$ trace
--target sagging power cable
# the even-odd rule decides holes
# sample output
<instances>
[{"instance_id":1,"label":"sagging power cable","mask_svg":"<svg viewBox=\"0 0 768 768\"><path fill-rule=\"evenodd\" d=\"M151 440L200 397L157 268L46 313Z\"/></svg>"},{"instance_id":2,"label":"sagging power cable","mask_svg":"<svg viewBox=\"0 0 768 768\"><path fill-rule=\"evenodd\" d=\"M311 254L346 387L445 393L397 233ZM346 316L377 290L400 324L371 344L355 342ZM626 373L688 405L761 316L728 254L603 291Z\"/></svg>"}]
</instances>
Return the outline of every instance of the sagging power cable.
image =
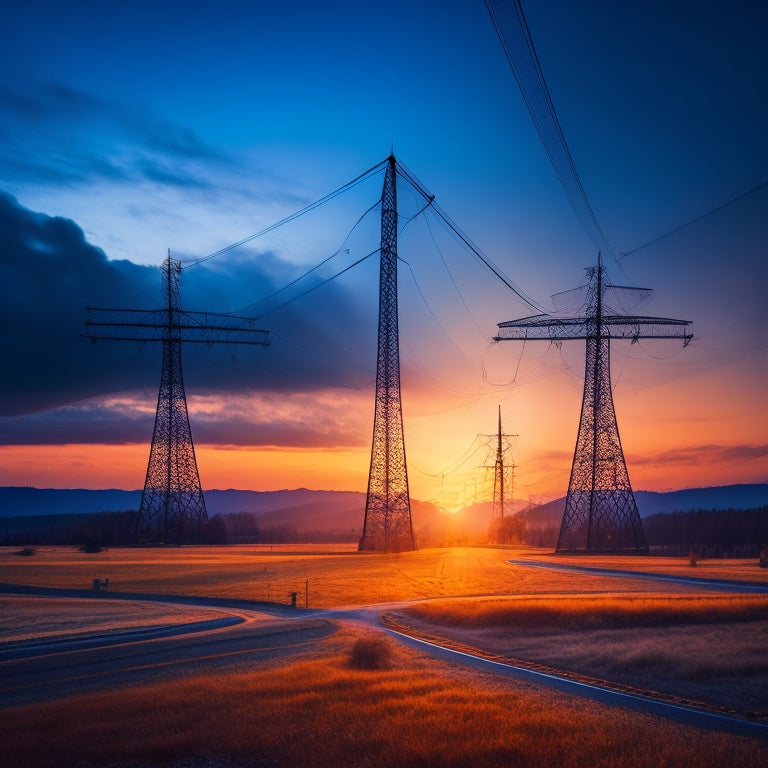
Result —
<instances>
[{"instance_id":1,"label":"sagging power cable","mask_svg":"<svg viewBox=\"0 0 768 768\"><path fill-rule=\"evenodd\" d=\"M262 236L292 221L326 203L381 171L388 161L386 160L380 162L341 187L279 221L249 236L216 251L193 262L183 265L185 269L193 267L212 259Z\"/></svg>"},{"instance_id":2,"label":"sagging power cable","mask_svg":"<svg viewBox=\"0 0 768 768\"><path fill-rule=\"evenodd\" d=\"M663 233L648 240L632 249L620 252L620 258L624 258L660 241L714 214L756 192L768 186L768 181L766 181L698 216Z\"/></svg>"},{"instance_id":3,"label":"sagging power cable","mask_svg":"<svg viewBox=\"0 0 768 768\"><path fill-rule=\"evenodd\" d=\"M530 297L518 286L473 242L435 201L435 196L431 194L409 169L398 160L397 165L398 174L430 203L421 210L431 208L442 222L448 227L453 234L485 267L491 274L503 284L522 301L531 308L539 312L546 312L535 300Z\"/></svg>"}]
</instances>

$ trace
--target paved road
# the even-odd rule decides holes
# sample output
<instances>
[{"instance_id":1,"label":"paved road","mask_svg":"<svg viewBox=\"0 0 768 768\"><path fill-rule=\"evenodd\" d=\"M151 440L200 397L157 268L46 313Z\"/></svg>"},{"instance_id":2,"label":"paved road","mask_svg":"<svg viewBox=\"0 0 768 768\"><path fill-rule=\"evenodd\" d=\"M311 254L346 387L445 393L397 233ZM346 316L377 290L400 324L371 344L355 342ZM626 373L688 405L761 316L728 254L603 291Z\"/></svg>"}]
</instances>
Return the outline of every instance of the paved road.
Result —
<instances>
[{"instance_id":1,"label":"paved road","mask_svg":"<svg viewBox=\"0 0 768 768\"><path fill-rule=\"evenodd\" d=\"M225 605L216 609L214 618L182 625L96 634L80 637L4 643L0 646L0 708L57 699L80 693L111 689L124 685L170 680L197 673L211 673L217 670L235 671L255 661L264 661L288 656L306 649L337 631L336 625L328 619L297 615L287 618L284 610L278 607L275 617L255 608L228 609ZM163 596L155 595L149 598L159 602ZM173 596L165 596L169 603L176 602ZM122 599L113 593L111 599ZM212 608L209 600L203 604Z\"/></svg>"},{"instance_id":2,"label":"paved road","mask_svg":"<svg viewBox=\"0 0 768 768\"><path fill-rule=\"evenodd\" d=\"M662 574L643 571L631 571L591 566L583 566L557 563L546 561L520 560L508 560L510 564L523 567L539 568L592 575L609 576L621 578L643 579L655 581L670 582L688 586L692 586L710 591L752 594L768 594L768 583L754 582Z\"/></svg>"},{"instance_id":3,"label":"paved road","mask_svg":"<svg viewBox=\"0 0 768 768\"><path fill-rule=\"evenodd\" d=\"M734 734L768 739L768 724L753 722L678 705L643 696L631 694L582 682L557 675L491 660L423 640L388 628L389 633L409 645L438 658L467 666L476 669L555 689L570 694L593 700L611 706L622 706L633 710L652 714L685 724Z\"/></svg>"},{"instance_id":4,"label":"paved road","mask_svg":"<svg viewBox=\"0 0 768 768\"><path fill-rule=\"evenodd\" d=\"M100 599L148 600L216 608L216 616L208 621L143 631L132 630L83 638L10 643L0 645L0 708L53 699L83 692L173 678L193 673L209 673L218 669L232 671L245 663L288 656L306 649L335 633L339 622L352 621L379 627L382 612L402 607L404 603L320 611L291 610L284 607L255 602L111 592L98 594ZM584 683L551 674L493 661L387 629L389 635L434 657L556 689L611 705L622 706L705 728L768 739L768 725L718 715ZM14 587L8 591L0 584L0 593L96 598L88 590L64 590ZM633 573L632 578L656 578L655 574ZM520 560L519 564L540 567L549 565Z\"/></svg>"}]
</instances>

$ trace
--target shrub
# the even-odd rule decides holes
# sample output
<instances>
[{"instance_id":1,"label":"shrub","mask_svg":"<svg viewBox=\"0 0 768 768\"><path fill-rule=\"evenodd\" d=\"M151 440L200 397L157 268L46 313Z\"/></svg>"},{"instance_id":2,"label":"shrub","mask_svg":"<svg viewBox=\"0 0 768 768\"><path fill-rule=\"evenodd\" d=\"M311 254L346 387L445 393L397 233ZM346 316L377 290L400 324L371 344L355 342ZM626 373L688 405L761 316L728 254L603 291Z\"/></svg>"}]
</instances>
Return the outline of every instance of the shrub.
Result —
<instances>
[{"instance_id":1,"label":"shrub","mask_svg":"<svg viewBox=\"0 0 768 768\"><path fill-rule=\"evenodd\" d=\"M357 639L352 646L350 653L349 664L353 669L364 670L380 670L390 668L392 652L390 643L384 637L367 637Z\"/></svg>"},{"instance_id":2,"label":"shrub","mask_svg":"<svg viewBox=\"0 0 768 768\"><path fill-rule=\"evenodd\" d=\"M14 552L15 555L22 556L31 556L35 554L35 549L26 547L18 551Z\"/></svg>"}]
</instances>

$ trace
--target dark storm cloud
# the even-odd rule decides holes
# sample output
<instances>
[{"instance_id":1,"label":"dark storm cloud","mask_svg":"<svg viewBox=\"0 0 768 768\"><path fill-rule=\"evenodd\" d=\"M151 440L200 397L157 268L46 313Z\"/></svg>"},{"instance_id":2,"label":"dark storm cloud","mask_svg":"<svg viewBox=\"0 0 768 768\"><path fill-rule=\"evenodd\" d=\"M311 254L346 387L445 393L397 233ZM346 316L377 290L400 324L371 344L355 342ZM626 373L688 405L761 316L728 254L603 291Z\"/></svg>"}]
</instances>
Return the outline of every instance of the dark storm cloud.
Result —
<instances>
[{"instance_id":1,"label":"dark storm cloud","mask_svg":"<svg viewBox=\"0 0 768 768\"><path fill-rule=\"evenodd\" d=\"M369 424L355 423L350 415L337 412L343 407L319 409L309 403L302 403L291 413L267 413L251 407L252 403L225 396L225 405L213 411L193 411L190 420L194 441L199 444L231 446L252 446L257 445L316 448L335 446L365 445L369 440ZM138 400L127 397L101 402L84 402L38 413L1 418L0 445L126 444L147 443L152 436L154 417L154 392L139 393Z\"/></svg>"},{"instance_id":2,"label":"dark storm cloud","mask_svg":"<svg viewBox=\"0 0 768 768\"><path fill-rule=\"evenodd\" d=\"M17 179L27 183L146 180L180 187L211 188L210 182L190 171L189 163L201 163L228 166L232 161L225 154L204 143L192 130L158 118L149 111L127 106L118 101L99 98L57 82L51 82L38 86L29 86L25 92L0 86L0 115L3 125L3 146L0 150L0 169L5 180Z\"/></svg>"},{"instance_id":3,"label":"dark storm cloud","mask_svg":"<svg viewBox=\"0 0 768 768\"><path fill-rule=\"evenodd\" d=\"M74 406L67 406L46 412L3 418L1 444L12 445L48 445L102 443L112 442L123 443L145 443L151 435L154 413L141 412L121 404L85 403Z\"/></svg>"},{"instance_id":4,"label":"dark storm cloud","mask_svg":"<svg viewBox=\"0 0 768 768\"><path fill-rule=\"evenodd\" d=\"M42 412L70 404L139 389L154 408L160 365L160 345L120 341L100 341L93 345L84 336L85 306L154 309L162 307L160 269L123 261L110 261L102 250L90 244L75 222L28 211L9 195L0 192L0 338L3 354L0 376L0 416L11 417ZM316 390L325 387L362 387L371 379L375 361L373 353L361 359L360 351L375 334L375 305L360 300L340 283L332 282L301 300L266 315L258 325L272 331L271 348L184 345L184 372L188 393L243 393L276 390L286 393ZM191 311L232 312L275 290L289 274L293 278L297 270L273 255L250 255L218 259L183 271L181 281L182 306ZM89 407L58 415L62 430L79 419L83 424L77 432L85 437L89 430L84 423L115 416ZM115 442L131 441L135 424L115 419ZM22 422L8 422L8 430L19 431ZM28 423L33 431L43 428L36 422Z\"/></svg>"}]
</instances>

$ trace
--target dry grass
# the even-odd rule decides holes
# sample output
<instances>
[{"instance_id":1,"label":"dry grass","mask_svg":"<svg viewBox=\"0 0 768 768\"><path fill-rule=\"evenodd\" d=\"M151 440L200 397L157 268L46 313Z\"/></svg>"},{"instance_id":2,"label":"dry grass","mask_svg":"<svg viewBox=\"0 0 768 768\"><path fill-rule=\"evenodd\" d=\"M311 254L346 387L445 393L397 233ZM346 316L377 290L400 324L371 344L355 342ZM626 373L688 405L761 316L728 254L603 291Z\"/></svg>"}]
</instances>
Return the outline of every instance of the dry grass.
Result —
<instances>
[{"instance_id":1,"label":"dry grass","mask_svg":"<svg viewBox=\"0 0 768 768\"><path fill-rule=\"evenodd\" d=\"M619 590L641 592L648 590L647 582L599 575L576 574L507 564L507 559L531 557L566 563L542 550L515 548L470 548L430 549L396 555L358 554L348 545L334 551L310 552L305 549L255 546L113 549L87 555L74 548L39 548L33 558L14 557L12 548L0 548L0 582L81 589L90 588L93 578L110 578L110 590L126 592L162 593L261 600L288 603L290 592L297 592L300 606L305 603L305 586L309 581L309 608L346 606L415 599L478 595L597 594ZM594 563L633 570L650 569L672 572L683 568L682 560L656 558L602 557ZM718 565L716 577L757 579L768 574L755 563L729 560ZM659 582L653 592L675 594L693 589ZM703 567L695 569L698 578L709 572ZM586 564L590 558L577 561Z\"/></svg>"},{"instance_id":2,"label":"dry grass","mask_svg":"<svg viewBox=\"0 0 768 768\"><path fill-rule=\"evenodd\" d=\"M484 652L671 696L676 696L768 721L768 597L700 596L681 595L675 598L631 595L437 601L416 605L398 612L419 631L445 637L448 642L459 642Z\"/></svg>"},{"instance_id":3,"label":"dry grass","mask_svg":"<svg viewBox=\"0 0 768 768\"><path fill-rule=\"evenodd\" d=\"M18 768L44 768L48 766L185 765L190 758L222 766L239 761L249 765L376 767L380 766L593 766L597 768L636 768L640 766L763 766L765 741L704 732L643 715L574 700L558 694L508 683L434 662L399 647L394 653L392 668L381 671L360 671L349 668L349 652L358 635L347 630L331 642L323 655L277 668L185 680L163 685L124 689L109 694L80 696L64 701L5 710L0 725L4 764Z\"/></svg>"},{"instance_id":4,"label":"dry grass","mask_svg":"<svg viewBox=\"0 0 768 768\"><path fill-rule=\"evenodd\" d=\"M445 626L481 628L502 627L509 630L535 631L556 629L561 630L672 626L678 624L701 624L768 620L768 596L682 595L671 597L660 597L656 595L614 594L610 596L561 596L556 599L535 597L469 600L438 601L419 604L407 610L410 615Z\"/></svg>"},{"instance_id":5,"label":"dry grass","mask_svg":"<svg viewBox=\"0 0 768 768\"><path fill-rule=\"evenodd\" d=\"M349 664L351 668L359 670L380 670L390 668L392 663L392 645L383 637L375 636L358 638L353 644L349 656Z\"/></svg>"},{"instance_id":6,"label":"dry grass","mask_svg":"<svg viewBox=\"0 0 768 768\"><path fill-rule=\"evenodd\" d=\"M672 575L700 579L720 579L757 582L768 585L768 569L760 568L758 558L743 559L697 559L696 568L691 568L689 557L593 555L553 555L550 550L539 550L539 554L522 552L520 557L544 560L555 564L605 568L618 568L630 571Z\"/></svg>"},{"instance_id":7,"label":"dry grass","mask_svg":"<svg viewBox=\"0 0 768 768\"><path fill-rule=\"evenodd\" d=\"M102 634L134 628L146 628L152 626L178 625L213 619L227 614L213 609L129 601L116 602L74 598L41 599L36 597L0 596L0 636L3 642L20 641L34 638L82 636L90 634Z\"/></svg>"},{"instance_id":8,"label":"dry grass","mask_svg":"<svg viewBox=\"0 0 768 768\"><path fill-rule=\"evenodd\" d=\"M431 661L395 645L388 664L377 670L354 669L354 641L376 639L379 635L345 629L323 644L319 656L273 668L260 667L218 676L198 676L158 686L125 688L48 703L4 709L0 724L3 764L19 768L169 765L218 765L347 766L618 766L763 766L766 742L703 732L618 708L610 708ZM748 701L742 682L765 680L765 651L768 635L749 636L753 628L768 627L765 598L701 597L693 588L660 582L649 589L648 582L512 566L505 560L548 557L543 551L496 548L437 549L394 555L358 555L349 550L313 553L249 547L183 549L115 549L91 555L65 548L40 548L34 557L19 558L0 548L0 582L89 589L93 578L108 578L114 591L194 595L288 602L290 592L297 591L301 607L308 578L310 608L331 607L433 598L410 617L478 642L499 643L500 652L564 666L570 663L648 684L690 678L700 692L719 687ZM600 558L591 565L692 575L688 563L656 558ZM697 567L695 576L760 580L758 564L744 561Z\"/></svg>"}]
</instances>

